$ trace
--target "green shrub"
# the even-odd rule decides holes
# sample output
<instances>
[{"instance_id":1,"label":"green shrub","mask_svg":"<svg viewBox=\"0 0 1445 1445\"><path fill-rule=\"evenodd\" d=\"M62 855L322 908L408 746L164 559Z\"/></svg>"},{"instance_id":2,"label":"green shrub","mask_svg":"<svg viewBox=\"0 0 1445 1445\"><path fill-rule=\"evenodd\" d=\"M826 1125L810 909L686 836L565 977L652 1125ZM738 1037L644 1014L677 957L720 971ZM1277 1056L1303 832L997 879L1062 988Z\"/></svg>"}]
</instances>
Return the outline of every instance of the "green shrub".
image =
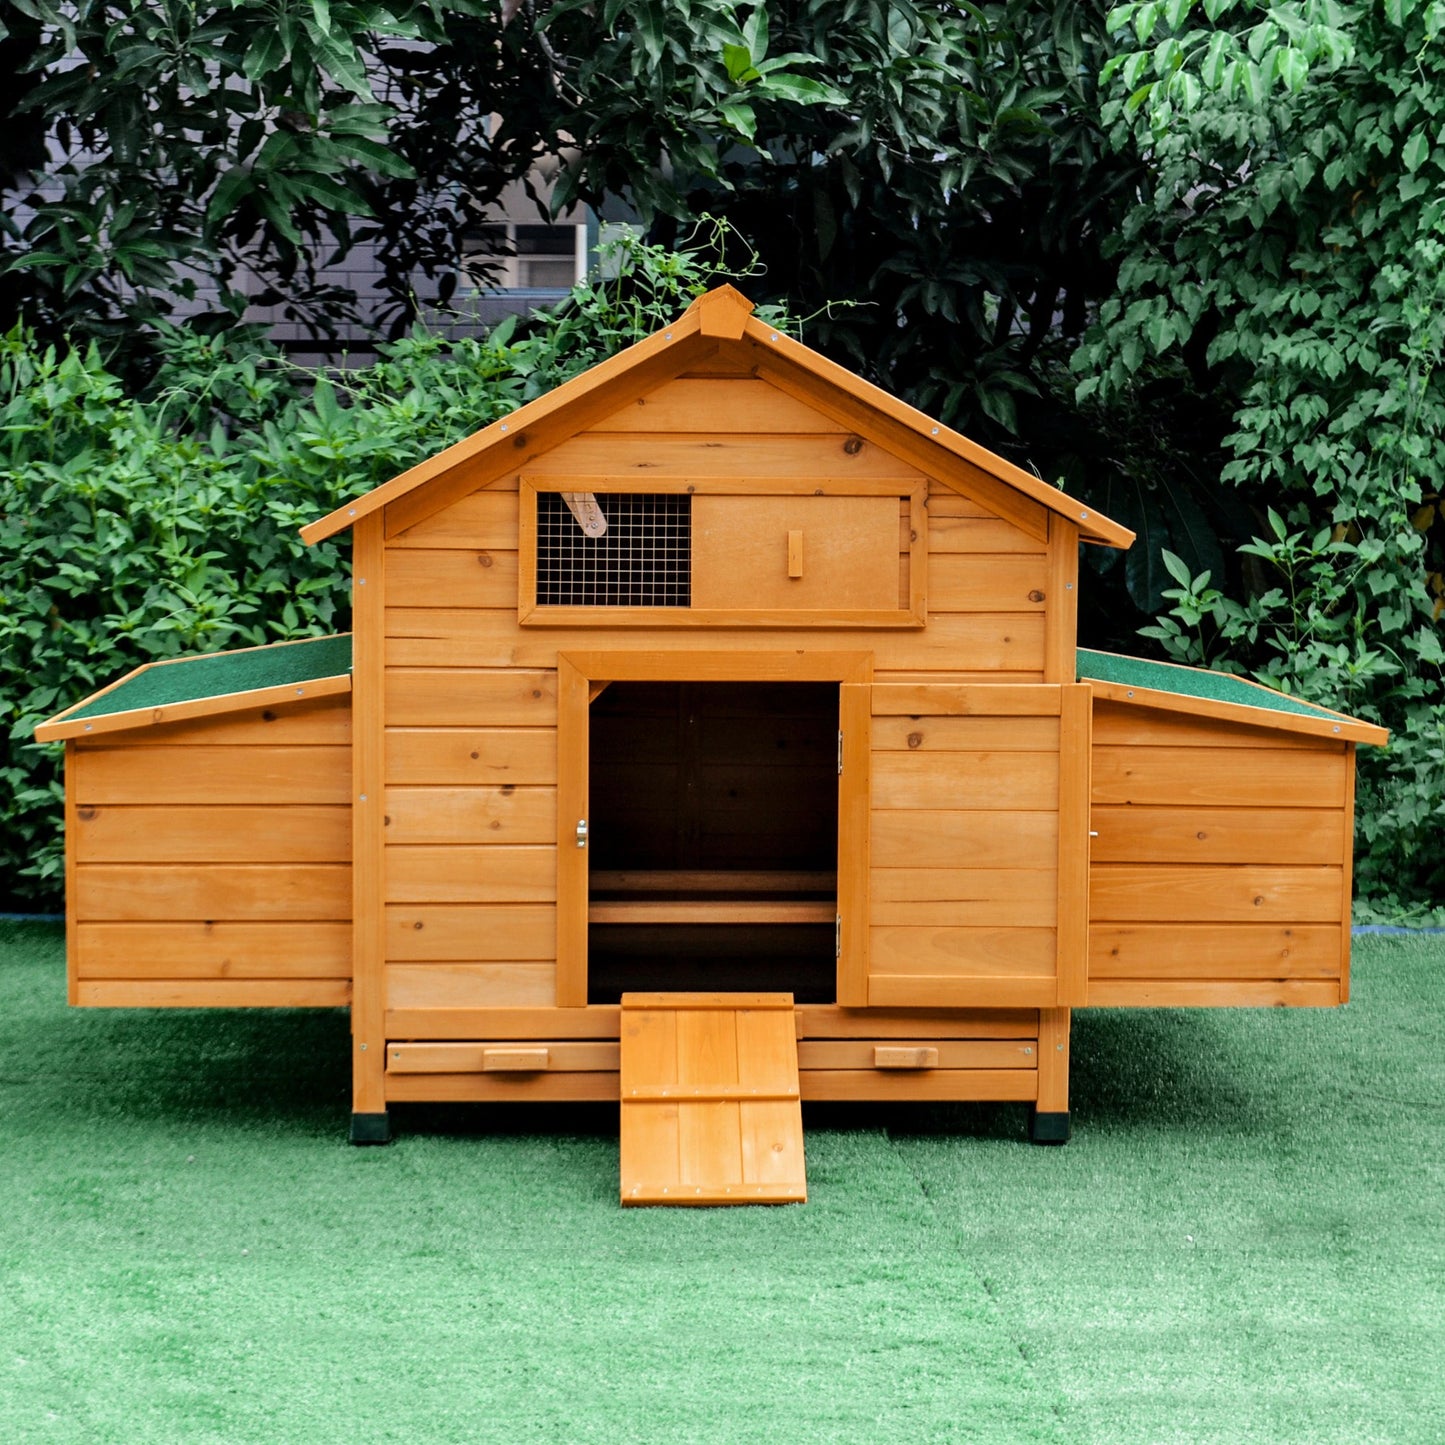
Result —
<instances>
[{"instance_id":1,"label":"green shrub","mask_svg":"<svg viewBox=\"0 0 1445 1445\"><path fill-rule=\"evenodd\" d=\"M321 374L295 368L248 336L232 342L173 331L165 336L161 369L142 397L128 396L95 351L39 347L19 328L0 339L0 705L4 710L0 808L0 908L57 908L61 901L62 866L60 748L30 741L36 723L145 661L345 630L349 625L349 543L304 546L297 529L669 322L717 278L708 262L624 240L616 280L581 284L560 308L522 323L504 322L483 339L452 342L421 332L387 347L372 367Z\"/></svg>"}]
</instances>

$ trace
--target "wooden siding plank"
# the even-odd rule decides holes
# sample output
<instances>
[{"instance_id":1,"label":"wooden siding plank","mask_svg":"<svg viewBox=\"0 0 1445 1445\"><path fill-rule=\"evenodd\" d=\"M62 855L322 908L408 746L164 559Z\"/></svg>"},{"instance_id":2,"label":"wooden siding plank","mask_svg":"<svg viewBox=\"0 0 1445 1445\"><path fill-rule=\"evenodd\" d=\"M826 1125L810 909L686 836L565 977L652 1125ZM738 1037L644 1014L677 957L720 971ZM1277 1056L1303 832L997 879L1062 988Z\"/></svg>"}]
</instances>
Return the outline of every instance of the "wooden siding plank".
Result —
<instances>
[{"instance_id":1,"label":"wooden siding plank","mask_svg":"<svg viewBox=\"0 0 1445 1445\"><path fill-rule=\"evenodd\" d=\"M519 520L518 490L493 486L477 491L436 512L387 540L389 548L467 548L488 551L516 551Z\"/></svg>"},{"instance_id":2,"label":"wooden siding plank","mask_svg":"<svg viewBox=\"0 0 1445 1445\"><path fill-rule=\"evenodd\" d=\"M477 548L429 548L413 547L391 550L387 561L388 595L393 606L406 607L441 605L478 608L515 606L518 595L518 551Z\"/></svg>"},{"instance_id":3,"label":"wooden siding plank","mask_svg":"<svg viewBox=\"0 0 1445 1445\"><path fill-rule=\"evenodd\" d=\"M1334 981L1282 980L1261 981L1100 980L1090 984L1089 1006L1108 1007L1334 1007L1340 1003L1340 985Z\"/></svg>"},{"instance_id":4,"label":"wooden siding plank","mask_svg":"<svg viewBox=\"0 0 1445 1445\"><path fill-rule=\"evenodd\" d=\"M1057 922L1056 873L1053 868L899 868L874 868L870 881L871 919L878 925L985 926L1052 926Z\"/></svg>"},{"instance_id":5,"label":"wooden siding plank","mask_svg":"<svg viewBox=\"0 0 1445 1445\"><path fill-rule=\"evenodd\" d=\"M1053 971L1052 949L1050 949L1049 973L1032 977L925 975L892 975L875 971L870 977L870 1007L919 1006L923 1000L942 1007L1049 1008L1057 992L1057 978Z\"/></svg>"},{"instance_id":6,"label":"wooden siding plank","mask_svg":"<svg viewBox=\"0 0 1445 1445\"><path fill-rule=\"evenodd\" d=\"M389 1010L413 1010L473 1008L528 1008L552 1005L555 995L555 965L541 962L498 962L490 963L389 963L385 965L386 1002Z\"/></svg>"},{"instance_id":7,"label":"wooden siding plank","mask_svg":"<svg viewBox=\"0 0 1445 1445\"><path fill-rule=\"evenodd\" d=\"M92 864L78 868L74 910L79 921L286 920L321 921L351 918L351 870L348 864L242 864L160 865Z\"/></svg>"},{"instance_id":8,"label":"wooden siding plank","mask_svg":"<svg viewBox=\"0 0 1445 1445\"><path fill-rule=\"evenodd\" d=\"M340 746L227 747L194 745L162 748L78 748L73 779L78 806L114 804L194 804L211 803L344 804L349 802L351 750Z\"/></svg>"},{"instance_id":9,"label":"wooden siding plank","mask_svg":"<svg viewBox=\"0 0 1445 1445\"><path fill-rule=\"evenodd\" d=\"M390 1039L484 1039L589 1038L616 1039L620 1037L620 1008L616 1005L560 1010L550 1005L542 1007L441 1007L389 1010L386 1015L386 1033Z\"/></svg>"},{"instance_id":10,"label":"wooden siding plank","mask_svg":"<svg viewBox=\"0 0 1445 1445\"><path fill-rule=\"evenodd\" d=\"M390 903L445 903L468 904L556 902L556 849L551 843L541 845L511 846L421 845L388 846L386 857L386 901Z\"/></svg>"},{"instance_id":11,"label":"wooden siding plank","mask_svg":"<svg viewBox=\"0 0 1445 1445\"><path fill-rule=\"evenodd\" d=\"M1197 804L1208 806L1310 808L1334 804L1343 791L1345 762L1342 745L1324 754L1274 749L1158 747L1139 748L1095 745L1092 762L1094 804L1164 805Z\"/></svg>"},{"instance_id":12,"label":"wooden siding plank","mask_svg":"<svg viewBox=\"0 0 1445 1445\"><path fill-rule=\"evenodd\" d=\"M465 727L552 726L556 717L556 674L542 670L473 670L458 663L456 667L416 668L388 666L386 678L386 717L390 727Z\"/></svg>"},{"instance_id":13,"label":"wooden siding plank","mask_svg":"<svg viewBox=\"0 0 1445 1445\"><path fill-rule=\"evenodd\" d=\"M82 981L77 988L77 1004L93 1007L200 1008L233 1007L346 1007L351 1001L352 986L348 979L236 979L218 980L173 979L169 980L102 980Z\"/></svg>"},{"instance_id":14,"label":"wooden siding plank","mask_svg":"<svg viewBox=\"0 0 1445 1445\"><path fill-rule=\"evenodd\" d=\"M1336 809L1297 809L1118 806L1104 805L1092 809L1093 826L1099 835L1093 841L1092 859L1097 863L1227 863L1338 864L1345 851L1344 816Z\"/></svg>"},{"instance_id":15,"label":"wooden siding plank","mask_svg":"<svg viewBox=\"0 0 1445 1445\"><path fill-rule=\"evenodd\" d=\"M392 728L386 734L386 778L391 785L454 785L501 784L554 785L557 775L557 748L555 731L549 727L519 728Z\"/></svg>"},{"instance_id":16,"label":"wooden siding plank","mask_svg":"<svg viewBox=\"0 0 1445 1445\"><path fill-rule=\"evenodd\" d=\"M1184 714L1110 702L1095 695L1093 730L1095 746L1131 747L1228 748L1331 754L1346 745L1329 739L1279 731L1245 723L1197 718Z\"/></svg>"},{"instance_id":17,"label":"wooden siding plank","mask_svg":"<svg viewBox=\"0 0 1445 1445\"><path fill-rule=\"evenodd\" d=\"M646 491L651 476L696 479L755 479L772 483L803 479L823 486L830 480L920 481L924 475L894 453L845 430L801 436L752 436L746 433L726 432L684 436L584 432L533 458L520 471L540 477L636 479L636 490Z\"/></svg>"},{"instance_id":18,"label":"wooden siding plank","mask_svg":"<svg viewBox=\"0 0 1445 1445\"><path fill-rule=\"evenodd\" d=\"M949 753L941 752L880 752L872 759L872 794L874 810L891 809L951 808L984 811L996 809L1042 811L1057 808L1059 789L1059 755L1041 752Z\"/></svg>"},{"instance_id":19,"label":"wooden siding plank","mask_svg":"<svg viewBox=\"0 0 1445 1445\"><path fill-rule=\"evenodd\" d=\"M385 909L387 962L482 962L553 961L556 957L556 908L549 904L499 904L477 905L428 904L393 904Z\"/></svg>"},{"instance_id":20,"label":"wooden siding plank","mask_svg":"<svg viewBox=\"0 0 1445 1445\"><path fill-rule=\"evenodd\" d=\"M1339 979L1339 924L1172 923L1160 924L1093 924L1089 931L1090 998L1093 1002L1093 981L1103 979L1185 979L1194 981L1303 978Z\"/></svg>"},{"instance_id":21,"label":"wooden siding plank","mask_svg":"<svg viewBox=\"0 0 1445 1445\"><path fill-rule=\"evenodd\" d=\"M936 752L984 752L991 753L1015 751L1057 753L1059 744L1059 723L1054 717L925 717L895 715L875 717L870 725L873 751Z\"/></svg>"},{"instance_id":22,"label":"wooden siding plank","mask_svg":"<svg viewBox=\"0 0 1445 1445\"><path fill-rule=\"evenodd\" d=\"M1268 865L1102 864L1090 869L1090 922L1338 922L1341 907L1342 869L1336 867L1301 867Z\"/></svg>"},{"instance_id":23,"label":"wooden siding plank","mask_svg":"<svg viewBox=\"0 0 1445 1445\"><path fill-rule=\"evenodd\" d=\"M513 609L395 608L387 618L387 660L402 712L388 714L392 726L539 724L543 719L526 708L526 688L509 716L497 717L481 707L446 702L447 677L452 687L470 688L462 669L550 669L560 653L593 651L601 638L595 627L568 626L522 629ZM926 630L904 629L888 635L829 626L826 636L829 648L864 650L876 656L878 667L933 672L1017 673L1042 678L1044 626L1041 614L940 614L931 615ZM656 626L628 630L627 648L658 652L695 652L699 646L697 626L682 617L671 630ZM760 634L741 623L730 630L707 628L708 651L753 652L760 647ZM782 651L805 651L819 647L819 630L793 626L767 630L766 646ZM443 716L403 695L421 670L430 673L428 686L440 696ZM601 616L597 622L625 621Z\"/></svg>"},{"instance_id":24,"label":"wooden siding plank","mask_svg":"<svg viewBox=\"0 0 1445 1445\"><path fill-rule=\"evenodd\" d=\"M388 1101L405 1102L529 1103L552 1102L615 1102L619 1099L617 1072L564 1071L539 1074L489 1073L438 1074L422 1075L392 1074L386 1075L386 1094Z\"/></svg>"},{"instance_id":25,"label":"wooden siding plank","mask_svg":"<svg viewBox=\"0 0 1445 1445\"><path fill-rule=\"evenodd\" d=\"M801 1096L804 1101L928 1101L1027 1102L1035 1100L1037 1075L1033 1070L941 1069L916 1072L882 1072L870 1070L804 1070L799 1075Z\"/></svg>"},{"instance_id":26,"label":"wooden siding plank","mask_svg":"<svg viewBox=\"0 0 1445 1445\"><path fill-rule=\"evenodd\" d=\"M341 805L256 806L240 805L104 806L88 805L76 808L76 821L68 840L79 862L350 862L351 851L351 809Z\"/></svg>"},{"instance_id":27,"label":"wooden siding plank","mask_svg":"<svg viewBox=\"0 0 1445 1445\"><path fill-rule=\"evenodd\" d=\"M873 691L872 710L875 717L904 716L933 719L952 717L1058 717L1063 703L1060 687L1049 685L969 685L938 681L921 684L876 684Z\"/></svg>"},{"instance_id":28,"label":"wooden siding plank","mask_svg":"<svg viewBox=\"0 0 1445 1445\"><path fill-rule=\"evenodd\" d=\"M135 729L105 738L107 748L142 748L180 746L238 746L249 747L296 746L327 744L349 748L352 734L351 697L349 692L287 705L248 708L221 715Z\"/></svg>"},{"instance_id":29,"label":"wooden siding plank","mask_svg":"<svg viewBox=\"0 0 1445 1445\"><path fill-rule=\"evenodd\" d=\"M351 978L351 930L348 922L193 922L77 923L75 931L75 960L78 977L136 979Z\"/></svg>"},{"instance_id":30,"label":"wooden siding plank","mask_svg":"<svg viewBox=\"0 0 1445 1445\"><path fill-rule=\"evenodd\" d=\"M985 812L917 809L873 812L871 820L872 867L987 867L1032 869L1051 866L1055 860L1058 838L1057 812Z\"/></svg>"},{"instance_id":31,"label":"wooden siding plank","mask_svg":"<svg viewBox=\"0 0 1445 1445\"><path fill-rule=\"evenodd\" d=\"M927 596L929 611L970 612L1041 612L1053 603L1047 596L1049 571L1043 554L991 556L940 554L929 558Z\"/></svg>"},{"instance_id":32,"label":"wooden siding plank","mask_svg":"<svg viewBox=\"0 0 1445 1445\"><path fill-rule=\"evenodd\" d=\"M838 1038L934 1040L956 1038L1005 1038L1029 1040L1037 1037L1037 1011L1033 1009L1002 1009L944 1010L937 1008L910 1008L886 1012L853 1010L827 1005L803 1005L795 1009L799 1038Z\"/></svg>"},{"instance_id":33,"label":"wooden siding plank","mask_svg":"<svg viewBox=\"0 0 1445 1445\"><path fill-rule=\"evenodd\" d=\"M388 844L554 844L556 839L557 789L545 787L502 787L448 788L390 788L386 790L386 840Z\"/></svg>"},{"instance_id":34,"label":"wooden siding plank","mask_svg":"<svg viewBox=\"0 0 1445 1445\"><path fill-rule=\"evenodd\" d=\"M937 493L930 495L928 503L928 549L931 557L930 567L943 557L958 554L972 554L984 556L1013 555L1034 557L1042 560L1046 555L1044 547L1038 539L1007 521L984 513L984 509L955 494L958 500L971 508L971 514L951 514L939 510L937 503L942 500Z\"/></svg>"},{"instance_id":35,"label":"wooden siding plank","mask_svg":"<svg viewBox=\"0 0 1445 1445\"><path fill-rule=\"evenodd\" d=\"M729 379L680 379L669 381L632 401L592 425L587 433L629 433L638 435L699 433L701 419L728 417L733 432L745 431L756 435L830 433L839 431L836 422L765 382L748 376Z\"/></svg>"},{"instance_id":36,"label":"wooden siding plank","mask_svg":"<svg viewBox=\"0 0 1445 1445\"><path fill-rule=\"evenodd\" d=\"M875 975L975 978L1011 978L1052 974L1055 965L1056 931L1048 927L974 928L874 925L871 932L871 967Z\"/></svg>"}]
</instances>

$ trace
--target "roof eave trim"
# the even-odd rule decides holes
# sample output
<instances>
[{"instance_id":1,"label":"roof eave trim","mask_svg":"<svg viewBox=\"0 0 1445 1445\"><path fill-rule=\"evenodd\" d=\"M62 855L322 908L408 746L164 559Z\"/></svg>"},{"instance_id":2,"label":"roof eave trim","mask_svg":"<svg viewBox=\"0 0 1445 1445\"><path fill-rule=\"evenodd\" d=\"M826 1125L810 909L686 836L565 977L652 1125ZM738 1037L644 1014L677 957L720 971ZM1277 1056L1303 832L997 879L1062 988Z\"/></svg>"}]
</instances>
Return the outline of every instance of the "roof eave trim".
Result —
<instances>
[{"instance_id":1,"label":"roof eave trim","mask_svg":"<svg viewBox=\"0 0 1445 1445\"><path fill-rule=\"evenodd\" d=\"M63 714L37 726L33 735L37 742L51 742L131 730L228 713L252 707L262 707L348 693L352 686L350 673L173 703L76 718L68 716L130 679L158 664L148 664L134 670L109 688L75 704Z\"/></svg>"},{"instance_id":2,"label":"roof eave trim","mask_svg":"<svg viewBox=\"0 0 1445 1445\"><path fill-rule=\"evenodd\" d=\"M299 530L301 538L312 546L354 526L358 521L461 465L474 460L504 442L510 444L521 431L555 414L599 385L703 333L704 317L711 314L696 303L678 321L602 362L359 497L353 499Z\"/></svg>"},{"instance_id":3,"label":"roof eave trim","mask_svg":"<svg viewBox=\"0 0 1445 1445\"><path fill-rule=\"evenodd\" d=\"M1135 541L1136 533L1100 513L1094 512L1063 492L818 353L783 332L749 316L745 329L746 337L761 346L776 350L780 356L916 432L922 439L975 466L1077 526L1082 540L1125 550Z\"/></svg>"},{"instance_id":4,"label":"roof eave trim","mask_svg":"<svg viewBox=\"0 0 1445 1445\"><path fill-rule=\"evenodd\" d=\"M1327 712L1319 717L1142 687L1102 681L1083 675L1080 680L1088 683L1097 699L1274 729L1319 737L1325 740L1381 745L1389 741L1387 729L1345 715Z\"/></svg>"}]
</instances>

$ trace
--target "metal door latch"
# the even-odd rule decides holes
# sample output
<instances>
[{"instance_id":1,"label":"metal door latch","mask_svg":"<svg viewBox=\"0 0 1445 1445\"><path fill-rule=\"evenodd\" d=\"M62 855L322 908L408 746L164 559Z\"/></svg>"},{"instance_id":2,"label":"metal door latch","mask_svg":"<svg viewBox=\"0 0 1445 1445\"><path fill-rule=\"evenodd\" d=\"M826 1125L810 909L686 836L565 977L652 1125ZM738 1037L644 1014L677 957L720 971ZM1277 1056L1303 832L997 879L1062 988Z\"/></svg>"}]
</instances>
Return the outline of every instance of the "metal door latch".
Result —
<instances>
[{"instance_id":1,"label":"metal door latch","mask_svg":"<svg viewBox=\"0 0 1445 1445\"><path fill-rule=\"evenodd\" d=\"M588 825L586 819L579 819L576 826L576 846L580 849L585 849L587 845L588 833Z\"/></svg>"}]
</instances>

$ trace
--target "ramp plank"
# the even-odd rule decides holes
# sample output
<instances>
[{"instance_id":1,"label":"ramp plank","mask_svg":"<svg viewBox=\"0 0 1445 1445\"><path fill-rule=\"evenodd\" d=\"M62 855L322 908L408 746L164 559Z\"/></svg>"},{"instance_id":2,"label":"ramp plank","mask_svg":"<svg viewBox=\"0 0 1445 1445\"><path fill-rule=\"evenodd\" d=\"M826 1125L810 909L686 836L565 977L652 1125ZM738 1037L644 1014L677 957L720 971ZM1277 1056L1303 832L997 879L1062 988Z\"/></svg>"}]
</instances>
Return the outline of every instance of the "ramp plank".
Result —
<instances>
[{"instance_id":1,"label":"ramp plank","mask_svg":"<svg viewBox=\"0 0 1445 1445\"><path fill-rule=\"evenodd\" d=\"M625 994L621 1006L621 1198L624 1205L659 1204L703 1205L806 1201L795 1018L791 994Z\"/></svg>"}]
</instances>

